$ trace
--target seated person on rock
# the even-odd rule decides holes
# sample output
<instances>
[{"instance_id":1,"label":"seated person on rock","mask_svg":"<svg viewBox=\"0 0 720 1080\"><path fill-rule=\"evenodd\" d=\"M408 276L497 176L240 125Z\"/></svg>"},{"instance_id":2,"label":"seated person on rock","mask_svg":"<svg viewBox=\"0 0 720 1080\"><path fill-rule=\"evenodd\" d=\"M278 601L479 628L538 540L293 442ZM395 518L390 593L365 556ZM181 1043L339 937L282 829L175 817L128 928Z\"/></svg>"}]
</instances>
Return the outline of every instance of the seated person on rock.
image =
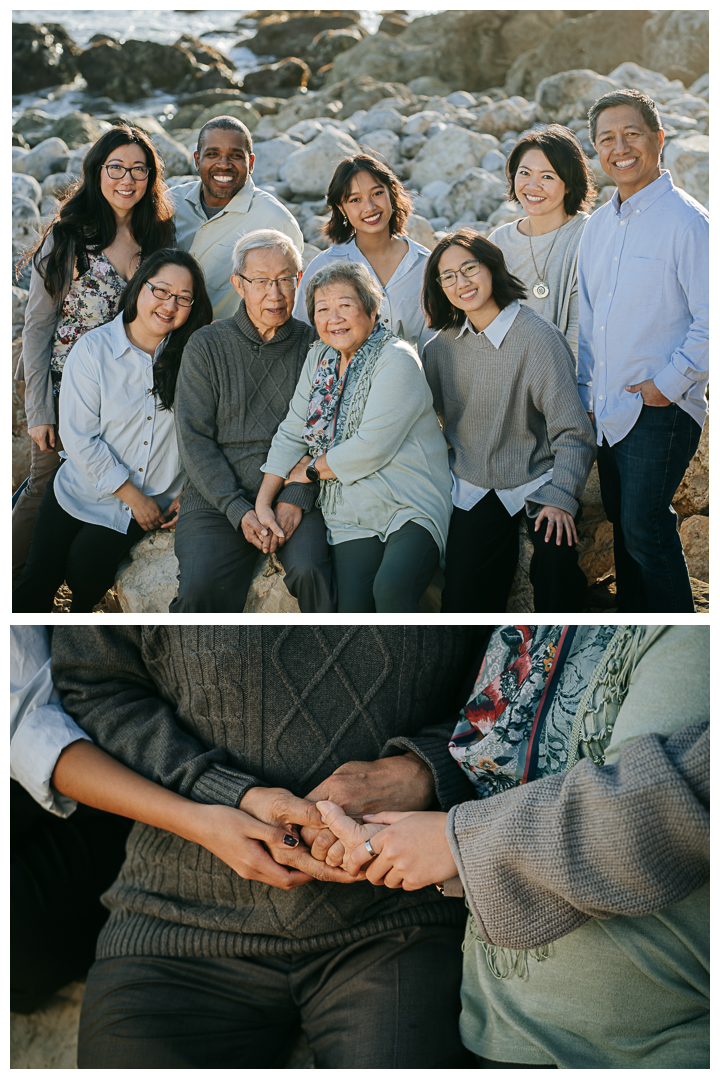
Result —
<instances>
[{"instance_id":1,"label":"seated person on rock","mask_svg":"<svg viewBox=\"0 0 720 1080\"><path fill-rule=\"evenodd\" d=\"M13 591L14 612L50 612L58 589L65 580L72 592L72 612L91 612L114 582L118 565L134 544L149 530L174 526L183 477L175 430L175 387L185 344L194 331L210 321L212 313L201 270L192 256L176 248L164 248L145 259L121 296L118 315L110 322L89 331L75 344L66 361L63 377L63 406L59 428L65 459L46 488L25 567Z\"/></svg>"},{"instance_id":2,"label":"seated person on rock","mask_svg":"<svg viewBox=\"0 0 720 1080\"><path fill-rule=\"evenodd\" d=\"M274 508L279 536L259 523L254 508L270 444L296 388L314 332L291 315L301 264L300 254L293 242L277 230L261 229L238 240L233 255L232 286L240 300L235 314L205 327L187 343L177 389L178 445L187 476L174 543L179 565L179 590L170 612L242 612L259 553L275 552L284 566L286 586L304 612L332 612L336 608L331 565L322 513L315 506L317 484L288 484Z\"/></svg>"},{"instance_id":3,"label":"seated person on rock","mask_svg":"<svg viewBox=\"0 0 720 1080\"><path fill-rule=\"evenodd\" d=\"M255 186L251 176L255 160L250 130L239 120L230 116L220 116L211 120L200 129L194 161L201 180L176 186L167 193L174 206L174 218L178 245L196 258L203 269L215 319L230 317L237 308L237 296L230 282L234 245L240 237L259 229L275 229L287 235L302 253L303 237L296 219L273 195Z\"/></svg>"}]
</instances>

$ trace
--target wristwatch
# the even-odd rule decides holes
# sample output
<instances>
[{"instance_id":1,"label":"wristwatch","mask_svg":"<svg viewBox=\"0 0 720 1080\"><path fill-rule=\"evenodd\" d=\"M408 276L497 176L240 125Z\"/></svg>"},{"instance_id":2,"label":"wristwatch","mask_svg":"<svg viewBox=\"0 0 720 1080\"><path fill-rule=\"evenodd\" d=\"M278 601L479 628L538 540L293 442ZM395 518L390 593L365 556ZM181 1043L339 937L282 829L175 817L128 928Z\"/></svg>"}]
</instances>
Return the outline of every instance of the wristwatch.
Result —
<instances>
[{"instance_id":1,"label":"wristwatch","mask_svg":"<svg viewBox=\"0 0 720 1080\"><path fill-rule=\"evenodd\" d=\"M315 482L320 482L320 477L315 464L314 461L307 466L306 471L306 475L310 481Z\"/></svg>"}]
</instances>

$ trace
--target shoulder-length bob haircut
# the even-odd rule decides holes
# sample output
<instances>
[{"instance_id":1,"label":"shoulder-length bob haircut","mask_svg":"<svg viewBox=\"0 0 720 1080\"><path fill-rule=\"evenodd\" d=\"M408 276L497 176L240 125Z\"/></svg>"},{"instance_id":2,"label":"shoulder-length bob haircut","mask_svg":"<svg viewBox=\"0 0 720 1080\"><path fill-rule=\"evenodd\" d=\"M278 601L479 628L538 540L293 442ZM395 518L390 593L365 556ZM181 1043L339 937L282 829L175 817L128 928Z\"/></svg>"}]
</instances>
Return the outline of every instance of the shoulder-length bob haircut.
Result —
<instances>
[{"instance_id":1,"label":"shoulder-length bob haircut","mask_svg":"<svg viewBox=\"0 0 720 1080\"><path fill-rule=\"evenodd\" d=\"M527 294L524 284L509 272L501 249L471 228L467 227L445 236L433 250L427 262L424 277L422 304L430 329L439 330L462 326L467 314L452 304L438 279L440 258L452 245L467 249L469 256L482 262L491 272L493 297L501 310L508 306L512 301L525 299Z\"/></svg>"},{"instance_id":2,"label":"shoulder-length bob haircut","mask_svg":"<svg viewBox=\"0 0 720 1080\"><path fill-rule=\"evenodd\" d=\"M343 259L337 259L327 264L309 279L306 289L306 306L309 319L314 322L316 292L320 289L336 283L345 283L355 291L366 315L376 317L382 304L383 294L377 280L363 264Z\"/></svg>"},{"instance_id":3,"label":"shoulder-length bob haircut","mask_svg":"<svg viewBox=\"0 0 720 1080\"><path fill-rule=\"evenodd\" d=\"M506 164L506 175L508 182L508 200L519 203L515 188L515 176L524 156L530 151L536 149L542 152L567 189L564 199L564 207L567 215L573 216L579 211L589 211L597 198L597 190L593 174L579 142L571 130L558 124L550 124L545 129L529 132L522 137L512 150Z\"/></svg>"},{"instance_id":4,"label":"shoulder-length bob haircut","mask_svg":"<svg viewBox=\"0 0 720 1080\"><path fill-rule=\"evenodd\" d=\"M29 256L44 279L46 291L58 303L67 281L69 260L73 254L78 255L78 245L96 254L112 244L117 231L117 223L113 210L101 192L101 169L113 152L122 146L135 144L143 150L149 171L146 191L132 210L131 229L143 259L159 249L169 246L174 241L173 206L167 196L163 179L164 165L147 134L138 128L120 123L102 135L88 151L84 159L81 178L68 189L54 218ZM46 238L52 231L54 247L48 256L41 259L41 251ZM79 264L78 272L85 272Z\"/></svg>"},{"instance_id":5,"label":"shoulder-length bob haircut","mask_svg":"<svg viewBox=\"0 0 720 1080\"><path fill-rule=\"evenodd\" d=\"M157 251L144 260L127 285L120 298L118 309L123 315L123 323L128 326L136 319L140 293L146 282L168 265L176 265L189 270L192 279L193 303L186 322L171 333L169 339L154 365L154 382L153 391L160 399L162 408L170 410L173 406L178 372L184 348L190 337L195 331L211 322L213 316L212 305L208 296L202 269L193 256L179 248L165 248Z\"/></svg>"},{"instance_id":6,"label":"shoulder-length bob haircut","mask_svg":"<svg viewBox=\"0 0 720 1080\"><path fill-rule=\"evenodd\" d=\"M366 171L388 189L393 210L389 224L391 236L404 234L406 223L412 211L412 201L399 180L388 166L371 153L363 152L343 160L338 164L328 187L326 199L331 212L330 221L323 226L324 233L334 243L345 243L353 237L354 229L346 220L340 204L349 197L352 180L359 172Z\"/></svg>"}]
</instances>

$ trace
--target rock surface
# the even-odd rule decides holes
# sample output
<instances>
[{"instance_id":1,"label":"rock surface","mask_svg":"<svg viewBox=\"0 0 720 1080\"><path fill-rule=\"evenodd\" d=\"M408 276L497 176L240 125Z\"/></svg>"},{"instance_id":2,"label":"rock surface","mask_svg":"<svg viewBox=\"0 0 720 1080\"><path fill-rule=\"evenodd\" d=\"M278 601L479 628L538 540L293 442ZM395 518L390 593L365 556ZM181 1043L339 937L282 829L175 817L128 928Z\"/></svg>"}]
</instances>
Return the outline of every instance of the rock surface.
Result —
<instances>
[{"instance_id":1,"label":"rock surface","mask_svg":"<svg viewBox=\"0 0 720 1080\"><path fill-rule=\"evenodd\" d=\"M656 12L643 28L643 63L654 70L661 72L671 79L681 78L687 85L709 70L709 51L708 34L709 12L705 10L668 10Z\"/></svg>"},{"instance_id":2,"label":"rock surface","mask_svg":"<svg viewBox=\"0 0 720 1080\"><path fill-rule=\"evenodd\" d=\"M307 199L319 199L324 195L335 168L344 157L359 152L359 146L349 135L338 130L326 129L306 147L300 148L288 157L284 165L284 178L295 196Z\"/></svg>"},{"instance_id":3,"label":"rock surface","mask_svg":"<svg viewBox=\"0 0 720 1080\"><path fill-rule=\"evenodd\" d=\"M44 25L12 22L12 61L13 93L22 94L51 86L72 81L78 71L77 56L80 51L61 25L52 23Z\"/></svg>"},{"instance_id":4,"label":"rock surface","mask_svg":"<svg viewBox=\"0 0 720 1080\"><path fill-rule=\"evenodd\" d=\"M685 520L680 527L680 536L690 576L709 584L709 521L708 517L696 515Z\"/></svg>"}]
</instances>

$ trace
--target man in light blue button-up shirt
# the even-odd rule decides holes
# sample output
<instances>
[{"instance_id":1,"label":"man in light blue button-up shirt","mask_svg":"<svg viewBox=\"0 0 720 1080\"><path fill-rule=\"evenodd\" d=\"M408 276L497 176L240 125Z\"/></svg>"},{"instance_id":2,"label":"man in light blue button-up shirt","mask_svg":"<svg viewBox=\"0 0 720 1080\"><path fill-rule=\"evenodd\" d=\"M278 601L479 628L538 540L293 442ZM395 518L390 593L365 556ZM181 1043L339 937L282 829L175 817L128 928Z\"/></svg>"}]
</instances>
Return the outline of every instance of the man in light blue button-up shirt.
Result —
<instances>
[{"instance_id":1,"label":"man in light blue button-up shirt","mask_svg":"<svg viewBox=\"0 0 720 1080\"><path fill-rule=\"evenodd\" d=\"M615 566L619 612L677 612L694 610L690 582L671 501L697 446L707 410L708 354L708 210L672 183L670 173L659 166L664 136L654 102L636 90L623 90L603 96L589 111L590 133L603 169L618 186L611 200L592 214L579 249L579 393L588 412L594 416L599 448L598 465L604 506L614 528Z\"/></svg>"}]
</instances>

